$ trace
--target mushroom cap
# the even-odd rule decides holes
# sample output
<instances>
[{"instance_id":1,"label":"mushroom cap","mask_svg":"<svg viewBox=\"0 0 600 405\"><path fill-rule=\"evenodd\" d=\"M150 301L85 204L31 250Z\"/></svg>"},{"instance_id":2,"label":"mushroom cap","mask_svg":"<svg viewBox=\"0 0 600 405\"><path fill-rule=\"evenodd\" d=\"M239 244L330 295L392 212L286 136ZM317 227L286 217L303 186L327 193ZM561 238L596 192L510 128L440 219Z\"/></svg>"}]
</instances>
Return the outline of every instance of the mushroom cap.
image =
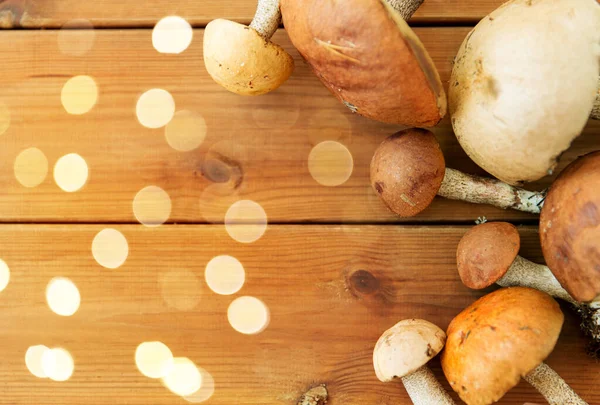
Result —
<instances>
[{"instance_id":1,"label":"mushroom cap","mask_svg":"<svg viewBox=\"0 0 600 405\"><path fill-rule=\"evenodd\" d=\"M558 158L581 132L588 120L597 90L600 55L600 6L596 1L582 0L511 0L481 21L464 40L456 58L449 86L449 102L453 128L461 145L472 160L495 177L513 185L536 180L548 174L556 165Z\"/></svg>"},{"instance_id":2,"label":"mushroom cap","mask_svg":"<svg viewBox=\"0 0 600 405\"><path fill-rule=\"evenodd\" d=\"M443 330L428 321L417 319L407 319L399 322L391 328L384 332L375 345L373 356L374 367L378 379L384 383L410 374L423 366L440 352L444 346L446 336Z\"/></svg>"},{"instance_id":3,"label":"mushroom cap","mask_svg":"<svg viewBox=\"0 0 600 405\"><path fill-rule=\"evenodd\" d=\"M442 368L451 386L468 405L485 405L498 401L505 393L518 384L519 380L543 362L553 349L560 333L564 318L557 302L545 293L527 287L511 287L498 290L481 298L464 310L452 320L448 328L448 336L445 349L441 357Z\"/></svg>"},{"instance_id":4,"label":"mushroom cap","mask_svg":"<svg viewBox=\"0 0 600 405\"><path fill-rule=\"evenodd\" d=\"M432 60L421 42L401 16L383 0L356 0L334 1L310 0L281 0L281 8L284 24L291 41L326 87L343 103L354 112L375 120L409 126L425 127L436 125L445 114L447 107L446 96L438 73Z\"/></svg>"},{"instance_id":5,"label":"mushroom cap","mask_svg":"<svg viewBox=\"0 0 600 405\"><path fill-rule=\"evenodd\" d=\"M259 95L267 93L276 89L286 81L294 70L294 62L292 57L280 46L260 36L257 31L247 26L223 19L218 19L210 22L206 27L204 34L204 60L207 71L216 82L231 92L242 95Z\"/></svg>"},{"instance_id":6,"label":"mushroom cap","mask_svg":"<svg viewBox=\"0 0 600 405\"><path fill-rule=\"evenodd\" d=\"M370 165L370 178L372 187L389 209L402 217L410 217L418 214L430 205L437 193L442 183L445 173L445 162L443 154L435 137L431 132L421 129L407 129L389 137L377 148Z\"/></svg>"},{"instance_id":7,"label":"mushroom cap","mask_svg":"<svg viewBox=\"0 0 600 405\"><path fill-rule=\"evenodd\" d=\"M517 256L520 248L520 237L517 229L513 224L502 222L488 222L476 226L469 230L462 238L457 247L457 265L460 277L464 285L473 289L483 289L493 284L505 275Z\"/></svg>"},{"instance_id":8,"label":"mushroom cap","mask_svg":"<svg viewBox=\"0 0 600 405\"><path fill-rule=\"evenodd\" d=\"M545 200L540 219L540 236L543 253L548 266L564 288L568 291L576 301L589 302L600 296L600 150L579 158L570 164L553 183Z\"/></svg>"}]
</instances>

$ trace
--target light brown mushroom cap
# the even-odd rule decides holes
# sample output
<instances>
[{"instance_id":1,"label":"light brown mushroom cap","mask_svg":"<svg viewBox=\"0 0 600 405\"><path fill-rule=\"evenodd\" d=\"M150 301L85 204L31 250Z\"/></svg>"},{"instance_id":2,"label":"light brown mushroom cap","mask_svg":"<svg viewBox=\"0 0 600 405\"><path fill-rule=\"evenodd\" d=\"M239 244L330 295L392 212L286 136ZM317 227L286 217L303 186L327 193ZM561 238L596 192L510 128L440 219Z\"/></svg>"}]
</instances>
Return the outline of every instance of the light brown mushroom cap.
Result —
<instances>
[{"instance_id":1,"label":"light brown mushroom cap","mask_svg":"<svg viewBox=\"0 0 600 405\"><path fill-rule=\"evenodd\" d=\"M210 22L206 27L204 34L204 61L208 72L215 81L229 91L241 95L259 95L267 93L276 89L286 81L294 70L294 62L292 57L280 46L264 39L253 29L247 26L223 19L218 19Z\"/></svg>"},{"instance_id":2,"label":"light brown mushroom cap","mask_svg":"<svg viewBox=\"0 0 600 405\"><path fill-rule=\"evenodd\" d=\"M557 302L545 293L525 287L511 287L498 290L481 298L457 315L449 325L446 346L441 358L442 368L451 386L468 405L485 405L498 401L506 392L519 383L520 379L539 365L552 351L556 343L562 327L564 317Z\"/></svg>"},{"instance_id":3,"label":"light brown mushroom cap","mask_svg":"<svg viewBox=\"0 0 600 405\"><path fill-rule=\"evenodd\" d=\"M597 91L600 62L600 6L597 1L583 0L513 0L506 3L481 21L465 39L457 55L449 85L449 103L454 131L463 149L477 164L498 179L514 185L539 179L555 168L558 158L581 132L588 121Z\"/></svg>"},{"instance_id":4,"label":"light brown mushroom cap","mask_svg":"<svg viewBox=\"0 0 600 405\"><path fill-rule=\"evenodd\" d=\"M554 182L545 200L540 219L540 236L543 253L548 266L561 284L576 301L589 302L600 296L600 150L581 157L569 165Z\"/></svg>"},{"instance_id":5,"label":"light brown mushroom cap","mask_svg":"<svg viewBox=\"0 0 600 405\"><path fill-rule=\"evenodd\" d=\"M376 374L380 381L387 382L410 374L423 366L440 352L444 346L446 336L443 330L428 321L417 319L402 320L383 333L376 344L373 354L373 361Z\"/></svg>"},{"instance_id":6,"label":"light brown mushroom cap","mask_svg":"<svg viewBox=\"0 0 600 405\"><path fill-rule=\"evenodd\" d=\"M493 284L505 275L517 256L520 248L520 237L517 229L514 225L503 222L489 222L475 226L464 235L458 245L456 255L459 274L464 285L473 289L483 289Z\"/></svg>"},{"instance_id":7,"label":"light brown mushroom cap","mask_svg":"<svg viewBox=\"0 0 600 405\"><path fill-rule=\"evenodd\" d=\"M378 121L421 127L435 126L446 113L446 96L434 63L418 38L398 13L383 0L356 0L334 1L312 0L281 0L281 9L285 27L292 42L312 68L317 76L330 91L353 112Z\"/></svg>"},{"instance_id":8,"label":"light brown mushroom cap","mask_svg":"<svg viewBox=\"0 0 600 405\"><path fill-rule=\"evenodd\" d=\"M388 137L377 149L372 159L370 167L370 178L372 187L389 209L402 217L408 217L416 215L429 206L438 192L444 178L445 170L444 156L434 135L430 131L419 129L407 129Z\"/></svg>"}]
</instances>

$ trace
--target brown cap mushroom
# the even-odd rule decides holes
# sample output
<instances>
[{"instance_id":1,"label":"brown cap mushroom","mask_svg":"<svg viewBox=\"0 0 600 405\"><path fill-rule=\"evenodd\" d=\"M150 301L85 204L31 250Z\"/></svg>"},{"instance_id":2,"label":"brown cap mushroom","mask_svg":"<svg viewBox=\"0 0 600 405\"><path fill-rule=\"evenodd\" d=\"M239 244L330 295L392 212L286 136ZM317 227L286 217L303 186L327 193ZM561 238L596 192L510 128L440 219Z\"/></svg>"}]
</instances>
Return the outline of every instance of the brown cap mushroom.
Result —
<instances>
[{"instance_id":1,"label":"brown cap mushroom","mask_svg":"<svg viewBox=\"0 0 600 405\"><path fill-rule=\"evenodd\" d=\"M540 220L540 236L543 253L548 266L567 291L578 301L590 302L600 295L600 150L584 156L571 163L559 176L552 185L545 201Z\"/></svg>"},{"instance_id":2,"label":"brown cap mushroom","mask_svg":"<svg viewBox=\"0 0 600 405\"><path fill-rule=\"evenodd\" d=\"M446 113L447 103L441 80L433 62L423 45L405 21L424 0L385 1L381 0L356 0L334 1L310 0L282 0L281 5L284 23L290 39L326 87L343 103L354 112L374 120L411 126L435 126Z\"/></svg>"},{"instance_id":3,"label":"brown cap mushroom","mask_svg":"<svg viewBox=\"0 0 600 405\"><path fill-rule=\"evenodd\" d=\"M481 21L466 37L456 57L449 85L449 104L453 127L460 144L473 161L495 177L510 184L518 184L536 180L553 171L559 157L580 134L593 110L592 116L598 117L600 101L597 97L600 54L600 6L596 0L512 0L503 5Z\"/></svg>"},{"instance_id":4,"label":"brown cap mushroom","mask_svg":"<svg viewBox=\"0 0 600 405\"><path fill-rule=\"evenodd\" d=\"M455 404L427 367L425 365L443 349L446 337L444 331L428 321L417 319L402 320L381 335L374 349L373 358L375 372L379 380L383 382L388 382L400 377L411 399L414 404Z\"/></svg>"},{"instance_id":5,"label":"brown cap mushroom","mask_svg":"<svg viewBox=\"0 0 600 405\"><path fill-rule=\"evenodd\" d=\"M436 194L446 198L493 205L503 208L511 208L533 213L539 213L544 194L522 190L493 179L489 179L468 175L449 168L445 168L445 161L440 147L434 135L429 131L421 129L408 129L388 137L377 149L372 159L370 169L371 184L373 188L390 210L402 217L410 217L418 214L430 205Z\"/></svg>"},{"instance_id":6,"label":"brown cap mushroom","mask_svg":"<svg viewBox=\"0 0 600 405\"><path fill-rule=\"evenodd\" d=\"M481 298L457 315L449 325L446 346L441 358L442 368L451 386L459 395L463 401L470 405L483 405L495 402L518 383L522 376L533 385L553 404L586 404L568 386L560 377L542 362L553 350L561 330L564 317L557 303L548 294L525 287L511 287L496 291Z\"/></svg>"},{"instance_id":7,"label":"brown cap mushroom","mask_svg":"<svg viewBox=\"0 0 600 405\"><path fill-rule=\"evenodd\" d=\"M280 46L271 42L270 39L278 27L281 20L281 16L279 8L279 0L259 0L256 14L249 27L235 22L219 19L211 21L206 27L204 34L204 61L208 72L215 81L226 89L234 93L242 95L260 95L275 90L287 80L295 68L293 58Z\"/></svg>"}]
</instances>

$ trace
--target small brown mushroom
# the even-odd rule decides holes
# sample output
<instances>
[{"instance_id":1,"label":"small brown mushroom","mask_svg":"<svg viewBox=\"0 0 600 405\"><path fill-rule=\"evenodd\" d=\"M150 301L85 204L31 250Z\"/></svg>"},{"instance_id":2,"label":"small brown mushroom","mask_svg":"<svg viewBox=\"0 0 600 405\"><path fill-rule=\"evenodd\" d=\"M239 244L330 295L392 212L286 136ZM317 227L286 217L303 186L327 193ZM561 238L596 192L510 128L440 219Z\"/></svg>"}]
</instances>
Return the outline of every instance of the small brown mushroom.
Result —
<instances>
[{"instance_id":1,"label":"small brown mushroom","mask_svg":"<svg viewBox=\"0 0 600 405\"><path fill-rule=\"evenodd\" d=\"M414 405L452 405L454 402L437 380L426 364L430 360L438 354L444 346L446 335L439 327L427 321L418 319L410 319L401 321L383 333L376 344L373 354L373 361L376 375L381 382L388 382L397 378L401 379Z\"/></svg>"},{"instance_id":2,"label":"small brown mushroom","mask_svg":"<svg viewBox=\"0 0 600 405\"><path fill-rule=\"evenodd\" d=\"M431 132L421 129L407 129L389 137L378 147L372 159L370 169L371 183L374 190L391 210L403 218L416 215L429 206L436 195L451 199L494 205L501 208L509 208L538 214L545 194L516 188L495 179L473 176L445 167L444 157L438 142Z\"/></svg>"},{"instance_id":3,"label":"small brown mushroom","mask_svg":"<svg viewBox=\"0 0 600 405\"><path fill-rule=\"evenodd\" d=\"M435 126L446 113L447 99L437 69L422 43L405 21L415 12L424 0L354 0L334 1L312 0L281 0L281 7L285 27L292 42L325 86L345 105L353 112L378 121L421 127Z\"/></svg>"},{"instance_id":4,"label":"small brown mushroom","mask_svg":"<svg viewBox=\"0 0 600 405\"><path fill-rule=\"evenodd\" d=\"M281 16L279 6L279 0L258 0L256 13L249 27L232 21L220 19L211 21L206 27L204 34L204 61L208 72L215 81L226 89L234 93L242 95L260 95L275 90L287 80L295 68L293 58L280 46L269 41L281 23Z\"/></svg>"},{"instance_id":5,"label":"small brown mushroom","mask_svg":"<svg viewBox=\"0 0 600 405\"><path fill-rule=\"evenodd\" d=\"M600 347L600 302L588 304L578 302L564 289L548 267L540 264L534 263L518 255L520 244L520 238L517 228L512 224L501 222L479 224L469 230L462 238L458 245L457 252L457 266L463 285L473 289L482 289L490 286L495 283L503 287L516 286L530 287L544 292L554 297L567 301L575 306L582 317L582 330L592 338L591 347L595 352L595 347Z\"/></svg>"},{"instance_id":6,"label":"small brown mushroom","mask_svg":"<svg viewBox=\"0 0 600 405\"><path fill-rule=\"evenodd\" d=\"M441 357L442 368L451 386L468 405L486 405L498 401L523 378L538 390L551 405L583 405L587 403L576 394L559 375L543 362L554 348L560 333L564 318L559 306L548 294L525 287L511 287L498 290L479 299L454 318L448 327L446 347Z\"/></svg>"}]
</instances>

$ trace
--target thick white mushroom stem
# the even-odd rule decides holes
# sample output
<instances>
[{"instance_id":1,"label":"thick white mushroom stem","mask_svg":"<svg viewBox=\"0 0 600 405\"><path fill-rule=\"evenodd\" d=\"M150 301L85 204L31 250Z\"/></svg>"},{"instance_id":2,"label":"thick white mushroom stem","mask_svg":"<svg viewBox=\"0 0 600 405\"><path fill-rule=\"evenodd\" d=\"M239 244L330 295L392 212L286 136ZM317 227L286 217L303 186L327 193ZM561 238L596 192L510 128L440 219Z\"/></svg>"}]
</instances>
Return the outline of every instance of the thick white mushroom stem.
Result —
<instances>
[{"instance_id":1,"label":"thick white mushroom stem","mask_svg":"<svg viewBox=\"0 0 600 405\"><path fill-rule=\"evenodd\" d=\"M598 83L598 87L596 95L595 101L592 112L590 118L597 120L600 120L600 79L599 77Z\"/></svg>"},{"instance_id":2,"label":"thick white mushroom stem","mask_svg":"<svg viewBox=\"0 0 600 405\"><path fill-rule=\"evenodd\" d=\"M258 3L255 15L250 25L251 28L258 32L260 36L267 40L269 40L275 33L281 23L282 19L280 8L280 0L258 0Z\"/></svg>"},{"instance_id":3,"label":"thick white mushroom stem","mask_svg":"<svg viewBox=\"0 0 600 405\"><path fill-rule=\"evenodd\" d=\"M550 405L588 405L587 402L577 395L572 389L554 370L544 363L542 363L523 378L541 393Z\"/></svg>"},{"instance_id":4,"label":"thick white mushroom stem","mask_svg":"<svg viewBox=\"0 0 600 405\"><path fill-rule=\"evenodd\" d=\"M409 20L412 16L422 4L424 0L383 0L385 1L400 14L405 21Z\"/></svg>"},{"instance_id":5,"label":"thick white mushroom stem","mask_svg":"<svg viewBox=\"0 0 600 405\"><path fill-rule=\"evenodd\" d=\"M535 214L539 214L545 197L544 193L530 191L512 186L496 179L480 177L463 173L454 169L446 168L444 179L437 194L445 198L466 201L474 203L487 204L505 209L510 208Z\"/></svg>"},{"instance_id":6,"label":"thick white mushroom stem","mask_svg":"<svg viewBox=\"0 0 600 405\"><path fill-rule=\"evenodd\" d=\"M440 405L453 405L455 403L438 381L435 376L427 366L422 366L414 372L406 376L402 377L402 381L414 405L429 405L433 404Z\"/></svg>"}]
</instances>

